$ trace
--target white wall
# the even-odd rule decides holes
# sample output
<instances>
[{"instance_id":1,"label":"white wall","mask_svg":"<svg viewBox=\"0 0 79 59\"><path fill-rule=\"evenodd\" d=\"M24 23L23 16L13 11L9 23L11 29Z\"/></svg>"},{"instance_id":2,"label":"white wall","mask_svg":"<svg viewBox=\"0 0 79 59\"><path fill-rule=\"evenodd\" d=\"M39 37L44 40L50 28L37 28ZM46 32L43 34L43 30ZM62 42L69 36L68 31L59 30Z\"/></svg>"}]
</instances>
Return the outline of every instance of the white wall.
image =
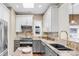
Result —
<instances>
[{"instance_id":1,"label":"white wall","mask_svg":"<svg viewBox=\"0 0 79 59\"><path fill-rule=\"evenodd\" d=\"M13 55L14 51L14 40L16 40L16 16L15 12L11 7L10 11L10 15L11 15L9 22L9 40L8 45L9 51L8 49L9 53L7 54L12 55Z\"/></svg>"}]
</instances>

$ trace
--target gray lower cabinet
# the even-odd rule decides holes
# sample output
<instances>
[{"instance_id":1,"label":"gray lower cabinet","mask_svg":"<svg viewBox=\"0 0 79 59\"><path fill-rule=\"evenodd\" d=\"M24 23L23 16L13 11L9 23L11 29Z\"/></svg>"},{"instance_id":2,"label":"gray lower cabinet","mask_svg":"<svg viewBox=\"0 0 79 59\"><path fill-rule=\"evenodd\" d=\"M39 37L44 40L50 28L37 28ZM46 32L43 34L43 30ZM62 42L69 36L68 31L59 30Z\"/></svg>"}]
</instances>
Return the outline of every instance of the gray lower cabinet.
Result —
<instances>
[{"instance_id":1,"label":"gray lower cabinet","mask_svg":"<svg viewBox=\"0 0 79 59\"><path fill-rule=\"evenodd\" d=\"M19 46L20 48L20 40L14 40L14 52Z\"/></svg>"},{"instance_id":2,"label":"gray lower cabinet","mask_svg":"<svg viewBox=\"0 0 79 59\"><path fill-rule=\"evenodd\" d=\"M40 40L33 40L33 53L44 53L45 56L57 56L59 55L48 46L43 42Z\"/></svg>"},{"instance_id":3,"label":"gray lower cabinet","mask_svg":"<svg viewBox=\"0 0 79 59\"><path fill-rule=\"evenodd\" d=\"M56 53L51 49L49 47L45 46L45 56L57 56L57 53Z\"/></svg>"},{"instance_id":4,"label":"gray lower cabinet","mask_svg":"<svg viewBox=\"0 0 79 59\"><path fill-rule=\"evenodd\" d=\"M56 51L54 51L48 46L43 42L40 40L33 40L33 53L44 53L45 56L58 56L57 52L56 54L55 52Z\"/></svg>"},{"instance_id":5,"label":"gray lower cabinet","mask_svg":"<svg viewBox=\"0 0 79 59\"><path fill-rule=\"evenodd\" d=\"M41 44L41 50L40 48L41 52L45 53L45 45L44 47L42 40L41 42L40 46Z\"/></svg>"},{"instance_id":6,"label":"gray lower cabinet","mask_svg":"<svg viewBox=\"0 0 79 59\"><path fill-rule=\"evenodd\" d=\"M44 51L44 46L42 44L41 40L33 40L33 53L44 53L45 49Z\"/></svg>"},{"instance_id":7,"label":"gray lower cabinet","mask_svg":"<svg viewBox=\"0 0 79 59\"><path fill-rule=\"evenodd\" d=\"M59 55L48 46L43 42L42 43L45 49L44 52L45 50L45 56L57 56Z\"/></svg>"}]
</instances>

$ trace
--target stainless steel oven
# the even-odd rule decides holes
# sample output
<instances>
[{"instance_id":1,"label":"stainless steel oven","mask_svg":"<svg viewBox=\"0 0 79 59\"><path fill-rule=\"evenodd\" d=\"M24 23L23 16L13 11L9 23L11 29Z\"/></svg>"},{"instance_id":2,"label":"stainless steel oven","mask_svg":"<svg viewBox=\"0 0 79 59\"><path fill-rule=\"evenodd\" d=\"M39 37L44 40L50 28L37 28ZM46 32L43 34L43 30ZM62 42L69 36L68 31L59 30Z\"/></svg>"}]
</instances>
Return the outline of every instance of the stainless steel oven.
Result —
<instances>
[{"instance_id":1,"label":"stainless steel oven","mask_svg":"<svg viewBox=\"0 0 79 59\"><path fill-rule=\"evenodd\" d=\"M40 34L40 26L35 26L35 32L36 34Z\"/></svg>"}]
</instances>

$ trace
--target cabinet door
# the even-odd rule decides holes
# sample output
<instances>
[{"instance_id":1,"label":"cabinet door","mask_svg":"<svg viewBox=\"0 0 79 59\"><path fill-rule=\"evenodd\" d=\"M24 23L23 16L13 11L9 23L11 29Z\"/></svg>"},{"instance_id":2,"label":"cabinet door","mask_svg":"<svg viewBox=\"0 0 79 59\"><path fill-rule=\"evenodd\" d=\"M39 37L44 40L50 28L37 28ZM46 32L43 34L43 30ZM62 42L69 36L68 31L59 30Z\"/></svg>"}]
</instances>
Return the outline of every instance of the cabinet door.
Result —
<instances>
[{"instance_id":1,"label":"cabinet door","mask_svg":"<svg viewBox=\"0 0 79 59\"><path fill-rule=\"evenodd\" d=\"M33 40L33 52L35 53L39 53L40 51L40 42L42 41L38 40Z\"/></svg>"},{"instance_id":2,"label":"cabinet door","mask_svg":"<svg viewBox=\"0 0 79 59\"><path fill-rule=\"evenodd\" d=\"M42 53L45 53L45 47L43 42L41 40L40 49Z\"/></svg>"},{"instance_id":3,"label":"cabinet door","mask_svg":"<svg viewBox=\"0 0 79 59\"><path fill-rule=\"evenodd\" d=\"M49 49L49 48L45 46L45 56L52 56L52 54Z\"/></svg>"},{"instance_id":4,"label":"cabinet door","mask_svg":"<svg viewBox=\"0 0 79 59\"><path fill-rule=\"evenodd\" d=\"M51 21L51 26L52 32L58 32L58 8L56 7L52 7L51 18L52 16Z\"/></svg>"},{"instance_id":5,"label":"cabinet door","mask_svg":"<svg viewBox=\"0 0 79 59\"><path fill-rule=\"evenodd\" d=\"M19 19L22 19L17 16L16 19L16 32L21 32L22 31L21 28L22 21Z\"/></svg>"},{"instance_id":6,"label":"cabinet door","mask_svg":"<svg viewBox=\"0 0 79 59\"><path fill-rule=\"evenodd\" d=\"M58 15L59 14L58 18L59 22L59 34L61 31L65 31L68 32L69 35L69 4L67 2L66 4L62 4L59 8L58 12L59 11ZM63 19L64 19L64 20L63 21Z\"/></svg>"},{"instance_id":7,"label":"cabinet door","mask_svg":"<svg viewBox=\"0 0 79 59\"><path fill-rule=\"evenodd\" d=\"M43 18L43 31L46 32L51 32L51 8L50 6L44 15Z\"/></svg>"},{"instance_id":8,"label":"cabinet door","mask_svg":"<svg viewBox=\"0 0 79 59\"><path fill-rule=\"evenodd\" d=\"M56 56L59 55L52 50L52 49L45 45L45 56Z\"/></svg>"},{"instance_id":9,"label":"cabinet door","mask_svg":"<svg viewBox=\"0 0 79 59\"><path fill-rule=\"evenodd\" d=\"M33 24L33 15L28 15L27 21L27 25L32 26Z\"/></svg>"},{"instance_id":10,"label":"cabinet door","mask_svg":"<svg viewBox=\"0 0 79 59\"><path fill-rule=\"evenodd\" d=\"M38 53L45 53L45 49L44 45L43 45L41 40L34 40L33 43L33 52Z\"/></svg>"}]
</instances>

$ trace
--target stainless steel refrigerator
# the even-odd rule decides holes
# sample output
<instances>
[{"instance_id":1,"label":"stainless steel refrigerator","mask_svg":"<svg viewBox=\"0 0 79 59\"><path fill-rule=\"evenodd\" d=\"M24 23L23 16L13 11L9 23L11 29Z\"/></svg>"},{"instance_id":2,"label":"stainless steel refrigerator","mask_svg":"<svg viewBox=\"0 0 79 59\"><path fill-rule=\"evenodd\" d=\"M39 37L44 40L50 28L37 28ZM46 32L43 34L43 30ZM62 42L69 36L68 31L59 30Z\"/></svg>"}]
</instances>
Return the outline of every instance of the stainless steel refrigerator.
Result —
<instances>
[{"instance_id":1,"label":"stainless steel refrigerator","mask_svg":"<svg viewBox=\"0 0 79 59\"><path fill-rule=\"evenodd\" d=\"M7 47L8 43L8 39L7 30L8 29L7 26L7 22L1 19L0 20L0 55L4 56L8 55Z\"/></svg>"}]
</instances>

